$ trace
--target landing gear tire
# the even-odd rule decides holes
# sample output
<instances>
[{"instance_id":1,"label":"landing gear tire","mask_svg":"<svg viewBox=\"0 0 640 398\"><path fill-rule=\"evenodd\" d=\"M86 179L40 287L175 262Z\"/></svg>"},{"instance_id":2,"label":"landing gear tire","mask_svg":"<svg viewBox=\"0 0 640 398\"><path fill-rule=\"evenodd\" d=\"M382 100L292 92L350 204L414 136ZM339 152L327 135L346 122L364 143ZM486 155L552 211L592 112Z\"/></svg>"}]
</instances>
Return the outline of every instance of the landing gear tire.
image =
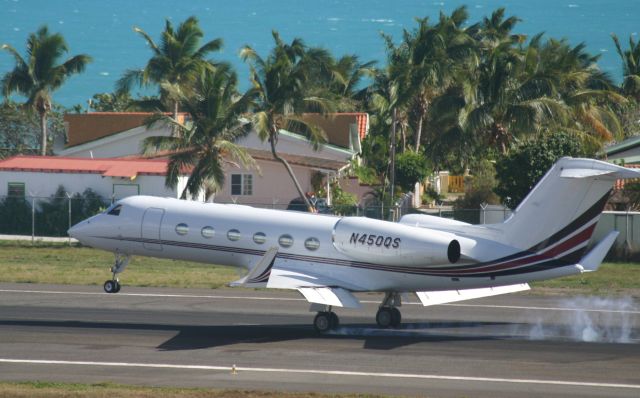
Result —
<instances>
[{"instance_id":1,"label":"landing gear tire","mask_svg":"<svg viewBox=\"0 0 640 398\"><path fill-rule=\"evenodd\" d=\"M322 312L318 312L315 318L313 323L314 327L317 332L322 334L327 332L338 327L339 323L339 318L334 312L324 311Z\"/></svg>"},{"instance_id":2,"label":"landing gear tire","mask_svg":"<svg viewBox=\"0 0 640 398\"><path fill-rule=\"evenodd\" d=\"M340 323L339 318L336 313L332 312L330 312L330 317L331 329L336 329L338 328Z\"/></svg>"},{"instance_id":3,"label":"landing gear tire","mask_svg":"<svg viewBox=\"0 0 640 398\"><path fill-rule=\"evenodd\" d=\"M378 309L378 311L376 315L376 322L379 327L383 328L387 328L391 326L393 321L392 309L388 307L383 307Z\"/></svg>"},{"instance_id":4,"label":"landing gear tire","mask_svg":"<svg viewBox=\"0 0 640 398\"><path fill-rule=\"evenodd\" d=\"M401 324L402 316L401 318L401 313L398 308L392 306L391 311L392 320L391 323L391 327L396 328L398 328Z\"/></svg>"},{"instance_id":5,"label":"landing gear tire","mask_svg":"<svg viewBox=\"0 0 640 398\"><path fill-rule=\"evenodd\" d=\"M120 287L121 287L118 281L112 280L108 280L104 283L103 287L105 292L108 293L116 293L120 291Z\"/></svg>"}]
</instances>

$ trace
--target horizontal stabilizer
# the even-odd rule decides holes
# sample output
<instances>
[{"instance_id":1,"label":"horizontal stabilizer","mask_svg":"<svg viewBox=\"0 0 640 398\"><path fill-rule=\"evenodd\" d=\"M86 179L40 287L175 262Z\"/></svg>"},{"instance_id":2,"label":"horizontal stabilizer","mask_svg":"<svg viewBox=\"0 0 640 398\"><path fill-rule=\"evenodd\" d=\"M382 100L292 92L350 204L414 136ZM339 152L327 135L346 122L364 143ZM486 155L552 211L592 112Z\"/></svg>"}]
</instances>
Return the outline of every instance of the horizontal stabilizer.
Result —
<instances>
[{"instance_id":1,"label":"horizontal stabilizer","mask_svg":"<svg viewBox=\"0 0 640 398\"><path fill-rule=\"evenodd\" d=\"M273 247L269 249L249 273L242 278L229 284L231 287L266 287L268 281L270 277L272 268L278 251L278 247Z\"/></svg>"},{"instance_id":2,"label":"horizontal stabilizer","mask_svg":"<svg viewBox=\"0 0 640 398\"><path fill-rule=\"evenodd\" d=\"M416 292L416 295L424 306L436 305L479 298L511 293L528 290L530 289L529 285L525 283L512 285L487 288L442 291Z\"/></svg>"},{"instance_id":3,"label":"horizontal stabilizer","mask_svg":"<svg viewBox=\"0 0 640 398\"><path fill-rule=\"evenodd\" d=\"M602 240L585 256L581 259L578 265L582 268L583 272L591 272L597 270L614 243L620 231L612 231Z\"/></svg>"},{"instance_id":4,"label":"horizontal stabilizer","mask_svg":"<svg viewBox=\"0 0 640 398\"><path fill-rule=\"evenodd\" d=\"M320 287L315 287L311 288L300 288L296 289L312 304L320 304L324 305L348 308L361 308L361 305L357 298L353 296L350 292L342 288Z\"/></svg>"},{"instance_id":5,"label":"horizontal stabilizer","mask_svg":"<svg viewBox=\"0 0 640 398\"><path fill-rule=\"evenodd\" d=\"M561 171L560 176L564 178L582 178L593 177L610 174L612 174L615 172L608 170L586 169L581 169L577 168L573 169L569 168L570 169L565 169Z\"/></svg>"}]
</instances>

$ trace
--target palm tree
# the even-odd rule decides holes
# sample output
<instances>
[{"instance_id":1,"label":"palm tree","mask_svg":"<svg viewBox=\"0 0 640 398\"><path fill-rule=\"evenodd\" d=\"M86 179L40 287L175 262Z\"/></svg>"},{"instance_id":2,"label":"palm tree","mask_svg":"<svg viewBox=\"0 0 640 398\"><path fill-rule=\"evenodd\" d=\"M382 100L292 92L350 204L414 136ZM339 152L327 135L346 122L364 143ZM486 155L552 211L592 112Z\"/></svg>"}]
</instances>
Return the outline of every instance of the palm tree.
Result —
<instances>
[{"instance_id":1,"label":"palm tree","mask_svg":"<svg viewBox=\"0 0 640 398\"><path fill-rule=\"evenodd\" d=\"M27 40L27 57L23 58L13 47L4 43L1 48L11 53L15 60L16 64L13 70L5 74L1 82L3 95L7 98L13 93L17 93L28 98L25 105L37 112L40 118L41 138L41 155L47 155L47 116L52 107L52 92L61 87L67 78L73 74L82 72L91 59L87 54L81 54L69 58L61 64L58 63L61 57L69 51L64 37L60 33L50 34L46 26L41 26L36 33L30 34Z\"/></svg>"},{"instance_id":2,"label":"palm tree","mask_svg":"<svg viewBox=\"0 0 640 398\"><path fill-rule=\"evenodd\" d=\"M532 43L538 52L539 68L552 77L560 99L567 105L569 112L568 117L563 125L562 120L555 121L554 125L559 125L565 130L581 136L584 143L597 147L601 146L615 137L620 137L623 129L613 108L626 103L626 99L621 95L617 93L613 82L607 74L599 70L596 63L599 58L586 52L586 46L583 42L575 46L570 46L566 40L549 39L544 44Z\"/></svg>"},{"instance_id":3,"label":"palm tree","mask_svg":"<svg viewBox=\"0 0 640 398\"><path fill-rule=\"evenodd\" d=\"M540 40L540 35L532 38L532 44L525 49L514 47L512 38L508 38L482 55L482 60L474 79L475 89L467 100L467 106L461 118L464 129L474 133L481 143L497 149L502 153L506 153L512 142L520 136L539 132L550 119L565 117L566 105L558 96L555 78L539 65L539 53L535 44Z\"/></svg>"},{"instance_id":4,"label":"palm tree","mask_svg":"<svg viewBox=\"0 0 640 398\"><path fill-rule=\"evenodd\" d=\"M631 35L629 38L629 49L623 51L618 38L615 34L611 34L616 47L616 49L623 63L623 82L622 87L625 94L632 96L638 101L640 101L640 42L636 43Z\"/></svg>"},{"instance_id":5,"label":"palm tree","mask_svg":"<svg viewBox=\"0 0 640 398\"><path fill-rule=\"evenodd\" d=\"M128 92L135 85L141 86L160 85L161 101L170 103L175 118L178 112L179 102L178 98L188 90L192 81L198 77L202 69L213 65L204 58L211 52L218 51L223 46L220 38L209 41L200 47L200 43L204 35L196 17L192 16L180 24L175 31L171 22L167 19L159 45L142 29L135 27L134 31L140 34L154 53L143 69L131 69L126 71L116 84L117 92ZM172 85L173 89L169 90L167 85Z\"/></svg>"},{"instance_id":6,"label":"palm tree","mask_svg":"<svg viewBox=\"0 0 640 398\"><path fill-rule=\"evenodd\" d=\"M412 96L411 105L413 112L416 116L414 124L416 133L415 142L415 151L418 152L421 144L423 128L432 102L440 95L446 92L452 84L457 83L461 70L465 70L468 65L475 66L477 62L475 54L475 41L460 27L468 20L468 14L465 6L455 9L450 16L441 13L437 25L431 26L426 18L418 20L419 26L414 35L405 34L405 40L411 52L411 72L410 84L415 90Z\"/></svg>"},{"instance_id":7,"label":"palm tree","mask_svg":"<svg viewBox=\"0 0 640 398\"><path fill-rule=\"evenodd\" d=\"M174 128L174 134L170 136L148 137L144 142L144 152L148 154L169 153L169 161L166 180L166 185L173 188L177 186L179 176L186 170L190 169L191 173L181 194L181 199L186 199L188 194L195 198L204 190L207 198L224 184L224 163L226 157L245 166L255 167L255 163L245 149L236 145L234 141L250 132L250 124L242 122L242 117L247 111L251 103L253 94L252 90L240 96L237 91L237 76L227 64L219 64L215 70L203 69L197 77L188 96L182 91L176 91L176 86L170 85L162 87L182 104L191 117L191 123L187 125L180 124L173 118L160 114L149 120L148 125L161 121L167 123Z\"/></svg>"},{"instance_id":8,"label":"palm tree","mask_svg":"<svg viewBox=\"0 0 640 398\"><path fill-rule=\"evenodd\" d=\"M312 82L313 70L319 67L330 59L325 51L308 48L301 39L296 38L289 44L283 42L278 32L272 31L275 44L267 58L262 58L251 46L245 46L240 52L241 58L250 65L250 78L257 97L254 104L254 126L261 140L269 142L273 158L283 164L301 198L311 211L313 208L301 187L289 163L277 153L277 144L280 130L284 129L289 131L304 132L316 150L325 140L325 134L318 126L305 122L302 117L303 112L313 111L325 113L333 109L335 103Z\"/></svg>"}]
</instances>

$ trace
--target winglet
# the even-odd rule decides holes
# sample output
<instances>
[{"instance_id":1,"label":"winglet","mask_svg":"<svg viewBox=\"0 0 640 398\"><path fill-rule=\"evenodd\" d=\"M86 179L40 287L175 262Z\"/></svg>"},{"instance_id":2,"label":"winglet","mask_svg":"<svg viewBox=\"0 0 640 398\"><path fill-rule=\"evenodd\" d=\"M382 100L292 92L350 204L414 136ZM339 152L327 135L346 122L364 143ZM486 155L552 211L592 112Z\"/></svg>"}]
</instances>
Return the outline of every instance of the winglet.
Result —
<instances>
[{"instance_id":1,"label":"winglet","mask_svg":"<svg viewBox=\"0 0 640 398\"><path fill-rule=\"evenodd\" d=\"M617 238L619 231L612 231L590 251L580 261L576 266L582 272L591 272L597 270Z\"/></svg>"},{"instance_id":2,"label":"winglet","mask_svg":"<svg viewBox=\"0 0 640 398\"><path fill-rule=\"evenodd\" d=\"M228 285L232 287L265 287L269 279L274 262L278 251L278 247L273 247L269 249L249 273L242 278Z\"/></svg>"}]
</instances>

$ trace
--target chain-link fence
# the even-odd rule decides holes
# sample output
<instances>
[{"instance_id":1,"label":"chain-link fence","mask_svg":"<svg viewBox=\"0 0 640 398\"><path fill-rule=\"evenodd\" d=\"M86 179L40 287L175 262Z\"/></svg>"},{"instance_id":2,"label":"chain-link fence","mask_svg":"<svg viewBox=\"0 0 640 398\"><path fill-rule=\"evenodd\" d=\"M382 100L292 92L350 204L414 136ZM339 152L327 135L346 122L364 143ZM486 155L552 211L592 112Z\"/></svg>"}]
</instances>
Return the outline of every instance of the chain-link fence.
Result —
<instances>
[{"instance_id":1,"label":"chain-link fence","mask_svg":"<svg viewBox=\"0 0 640 398\"><path fill-rule=\"evenodd\" d=\"M64 196L38 197L14 197L10 196L0 197L0 235L43 237L67 237L67 230L73 225L104 210L112 202L112 198L104 198L93 194L73 195L65 194ZM598 241L611 230L615 229L621 232L614 250L615 258L624 259L634 259L640 255L640 212L605 212L602 217L594 233L594 240ZM328 206L322 203L317 203L318 212L322 214L333 214L345 216L361 216L378 219L397 221L405 214L417 212L409 206L411 197L400 199L394 206L382 206L376 201L368 205L348 206ZM440 207L419 210L422 213L467 222L473 224L485 224L500 223L510 216L510 210L500 207L485 206L479 209L452 209L448 207ZM263 208L306 211L306 207L293 204L280 204L274 203L242 203L246 205Z\"/></svg>"}]
</instances>

